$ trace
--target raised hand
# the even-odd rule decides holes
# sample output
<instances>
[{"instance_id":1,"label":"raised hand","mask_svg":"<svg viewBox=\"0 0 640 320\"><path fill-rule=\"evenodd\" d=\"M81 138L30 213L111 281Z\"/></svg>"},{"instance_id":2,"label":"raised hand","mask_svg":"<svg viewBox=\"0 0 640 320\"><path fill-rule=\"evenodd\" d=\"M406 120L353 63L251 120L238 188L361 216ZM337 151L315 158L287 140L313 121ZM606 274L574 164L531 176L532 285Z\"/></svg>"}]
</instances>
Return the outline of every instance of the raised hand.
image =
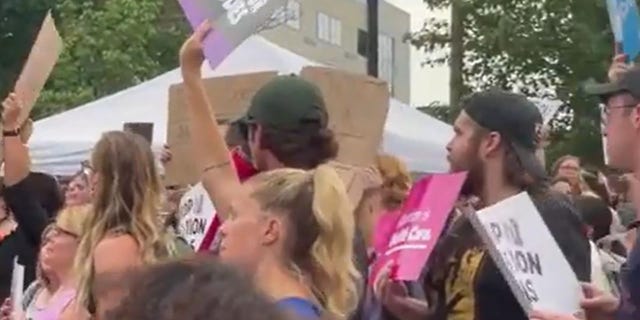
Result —
<instances>
[{"instance_id":1,"label":"raised hand","mask_svg":"<svg viewBox=\"0 0 640 320\"><path fill-rule=\"evenodd\" d=\"M186 75L199 75L202 64L204 62L203 43L204 39L211 30L211 26L209 22L205 20L184 43L180 51L180 63L184 77Z\"/></svg>"},{"instance_id":2,"label":"raised hand","mask_svg":"<svg viewBox=\"0 0 640 320\"><path fill-rule=\"evenodd\" d=\"M626 63L627 56L624 54L617 54L614 58L610 67L608 71L608 76L611 81L617 81L620 77L620 76L631 68L630 64Z\"/></svg>"},{"instance_id":3,"label":"raised hand","mask_svg":"<svg viewBox=\"0 0 640 320\"><path fill-rule=\"evenodd\" d=\"M4 130L16 130L20 128L19 118L22 111L23 107L22 103L19 98L15 93L11 93L2 103L3 110L2 111L2 122Z\"/></svg>"}]
</instances>

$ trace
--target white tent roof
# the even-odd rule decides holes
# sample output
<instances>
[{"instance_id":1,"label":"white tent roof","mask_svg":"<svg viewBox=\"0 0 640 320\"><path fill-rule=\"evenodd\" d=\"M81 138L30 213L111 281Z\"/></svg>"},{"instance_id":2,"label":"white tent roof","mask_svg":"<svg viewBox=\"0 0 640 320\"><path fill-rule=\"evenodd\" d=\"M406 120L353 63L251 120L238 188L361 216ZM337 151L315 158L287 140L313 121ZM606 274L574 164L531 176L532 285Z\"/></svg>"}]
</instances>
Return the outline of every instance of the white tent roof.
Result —
<instances>
[{"instance_id":1,"label":"white tent roof","mask_svg":"<svg viewBox=\"0 0 640 320\"><path fill-rule=\"evenodd\" d=\"M167 136L168 110L168 90L170 85L182 82L180 71L176 69L143 83L68 111L37 121L30 145L34 169L59 175L69 175L80 169L79 162L88 159L92 147L99 139L102 132L122 129L125 122L154 122L154 144L160 145L165 142ZM452 127L392 98L384 132L383 151L402 157L412 171L431 172L446 171L445 145L452 133ZM210 77L276 70L281 73L299 73L304 66L320 65L280 47L259 36L252 36L239 47L213 72L205 63L203 69L203 77Z\"/></svg>"}]
</instances>

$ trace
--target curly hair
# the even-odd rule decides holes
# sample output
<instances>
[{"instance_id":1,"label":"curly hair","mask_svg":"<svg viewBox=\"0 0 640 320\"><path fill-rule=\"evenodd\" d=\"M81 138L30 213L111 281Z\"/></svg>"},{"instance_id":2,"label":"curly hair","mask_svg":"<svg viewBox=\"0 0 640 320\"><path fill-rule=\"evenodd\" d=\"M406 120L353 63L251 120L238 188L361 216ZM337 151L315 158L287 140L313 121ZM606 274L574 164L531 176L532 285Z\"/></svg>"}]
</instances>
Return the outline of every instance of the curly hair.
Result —
<instances>
[{"instance_id":1,"label":"curly hair","mask_svg":"<svg viewBox=\"0 0 640 320\"><path fill-rule=\"evenodd\" d=\"M381 154L376 159L376 166L381 175L383 182L382 188L383 196L383 203L386 210L393 210L398 208L403 203L407 196L412 185L411 176L407 167L401 160L396 157L391 155Z\"/></svg>"},{"instance_id":2,"label":"curly hair","mask_svg":"<svg viewBox=\"0 0 640 320\"><path fill-rule=\"evenodd\" d=\"M117 307L107 314L107 320L125 319L148 320L206 320L210 319L223 320L251 320L255 319L276 320L282 320L289 319L267 297L257 292L249 278L243 277L235 270L218 262L215 258L204 256L195 256L188 259L157 264L125 275L131 281L124 281L120 283L130 283L129 296Z\"/></svg>"},{"instance_id":3,"label":"curly hair","mask_svg":"<svg viewBox=\"0 0 640 320\"><path fill-rule=\"evenodd\" d=\"M270 151L284 166L294 168L309 170L314 168L336 157L338 150L338 144L333 131L319 124L313 123L305 123L290 129L276 128L265 126L261 126L261 132L260 143L263 148Z\"/></svg>"}]
</instances>

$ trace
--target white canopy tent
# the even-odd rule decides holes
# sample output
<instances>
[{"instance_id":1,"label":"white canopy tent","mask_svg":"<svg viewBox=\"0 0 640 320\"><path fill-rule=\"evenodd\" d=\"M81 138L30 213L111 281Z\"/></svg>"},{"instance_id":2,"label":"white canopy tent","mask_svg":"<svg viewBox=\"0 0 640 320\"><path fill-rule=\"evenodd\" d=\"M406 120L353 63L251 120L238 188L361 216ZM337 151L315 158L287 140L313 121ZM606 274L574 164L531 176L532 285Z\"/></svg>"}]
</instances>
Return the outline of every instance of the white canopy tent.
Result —
<instances>
[{"instance_id":1,"label":"white canopy tent","mask_svg":"<svg viewBox=\"0 0 640 320\"><path fill-rule=\"evenodd\" d=\"M168 90L171 85L182 81L180 71L176 69L133 87L59 114L35 122L35 130L30 142L30 148L33 161L34 170L46 172L57 175L69 175L80 169L80 162L88 159L91 149L104 131L121 130L125 122L154 122L154 146L160 146L166 141L168 117ZM445 145L453 133L450 126L392 98L384 130L382 149L403 159L412 171L425 172L441 172L447 169ZM239 47L213 72L205 63L203 69L203 77L210 77L276 70L281 73L299 73L304 66L321 65L295 54L272 43L259 36L252 36Z\"/></svg>"}]
</instances>

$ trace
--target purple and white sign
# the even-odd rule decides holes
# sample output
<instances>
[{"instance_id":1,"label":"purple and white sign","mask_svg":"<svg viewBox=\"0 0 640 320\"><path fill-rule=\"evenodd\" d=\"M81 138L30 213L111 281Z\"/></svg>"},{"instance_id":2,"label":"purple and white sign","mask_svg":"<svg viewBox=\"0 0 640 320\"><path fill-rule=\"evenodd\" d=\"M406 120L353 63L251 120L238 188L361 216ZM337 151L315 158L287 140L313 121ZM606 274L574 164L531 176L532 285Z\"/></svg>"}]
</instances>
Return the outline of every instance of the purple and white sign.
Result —
<instances>
[{"instance_id":1,"label":"purple and white sign","mask_svg":"<svg viewBox=\"0 0 640 320\"><path fill-rule=\"evenodd\" d=\"M253 34L279 10L286 5L287 0L178 0L187 18L194 29L208 18L214 28L204 41L204 53L212 69L216 68L236 47Z\"/></svg>"}]
</instances>

